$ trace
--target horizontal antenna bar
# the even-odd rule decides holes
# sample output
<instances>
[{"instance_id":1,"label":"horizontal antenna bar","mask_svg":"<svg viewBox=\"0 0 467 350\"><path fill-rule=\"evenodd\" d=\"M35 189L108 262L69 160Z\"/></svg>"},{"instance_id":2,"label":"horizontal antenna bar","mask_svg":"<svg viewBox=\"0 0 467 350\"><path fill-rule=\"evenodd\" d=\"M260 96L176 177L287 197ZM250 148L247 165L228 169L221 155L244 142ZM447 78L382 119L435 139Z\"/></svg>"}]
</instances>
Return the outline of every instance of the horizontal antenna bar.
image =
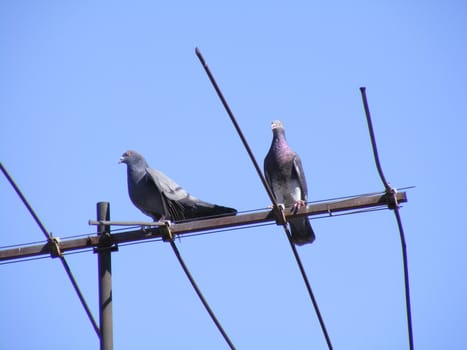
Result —
<instances>
[{"instance_id":1,"label":"horizontal antenna bar","mask_svg":"<svg viewBox=\"0 0 467 350\"><path fill-rule=\"evenodd\" d=\"M175 235L179 235L196 232L214 230L224 228L276 221L272 210L255 213L209 219L202 219L170 225L170 231ZM338 201L317 203L299 209L295 214L287 208L284 213L287 218L301 216L310 216L326 214L332 215L333 213L358 209L375 207L388 205L389 201L385 194L365 196ZM16 259L50 254L53 247L48 243L43 244L14 248L0 251L0 261ZM158 228L148 228L111 234L111 243L116 244L151 239L158 237L162 237L162 231ZM95 247L99 245L100 241L100 237L96 235L87 237L69 240L62 240L58 243L61 252L64 252ZM396 195L398 203L407 202L406 192L398 192ZM129 227L136 222L125 222L117 221L119 225L127 224ZM142 226L149 226L158 224L144 222ZM109 221L107 225L113 225L113 221ZM160 226L166 226L165 222L160 223Z\"/></svg>"}]
</instances>

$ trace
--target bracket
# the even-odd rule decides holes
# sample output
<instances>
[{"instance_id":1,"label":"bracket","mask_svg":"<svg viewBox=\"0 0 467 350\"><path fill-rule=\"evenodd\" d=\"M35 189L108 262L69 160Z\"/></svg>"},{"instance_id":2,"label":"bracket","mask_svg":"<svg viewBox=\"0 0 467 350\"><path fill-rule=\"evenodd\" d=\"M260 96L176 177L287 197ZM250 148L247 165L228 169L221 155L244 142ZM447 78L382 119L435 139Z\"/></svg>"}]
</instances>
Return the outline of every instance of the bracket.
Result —
<instances>
[{"instance_id":1,"label":"bracket","mask_svg":"<svg viewBox=\"0 0 467 350\"><path fill-rule=\"evenodd\" d=\"M110 246L105 246L95 247L93 250L94 253L98 253L109 250L112 252L118 252L119 250L118 246L119 245L115 244Z\"/></svg>"},{"instance_id":2,"label":"bracket","mask_svg":"<svg viewBox=\"0 0 467 350\"><path fill-rule=\"evenodd\" d=\"M397 199L397 189L392 187L391 186L389 183L386 189L386 196L388 203L388 208L393 210L400 207Z\"/></svg>"},{"instance_id":3,"label":"bracket","mask_svg":"<svg viewBox=\"0 0 467 350\"><path fill-rule=\"evenodd\" d=\"M94 254L95 253L99 253L103 251L110 250L111 252L115 252L118 251L118 245L114 242L110 233L105 233L99 236L99 245L93 249Z\"/></svg>"},{"instance_id":4,"label":"bracket","mask_svg":"<svg viewBox=\"0 0 467 350\"><path fill-rule=\"evenodd\" d=\"M48 243L50 247L50 253L52 257L53 258L62 257L63 255L60 248L60 239L57 237L50 237Z\"/></svg>"},{"instance_id":5,"label":"bracket","mask_svg":"<svg viewBox=\"0 0 467 350\"><path fill-rule=\"evenodd\" d=\"M275 219L277 225L283 226L287 224L287 222L284 211L285 210L285 206L283 204L279 204L275 207L273 207L273 211Z\"/></svg>"},{"instance_id":6,"label":"bracket","mask_svg":"<svg viewBox=\"0 0 467 350\"><path fill-rule=\"evenodd\" d=\"M169 242L174 240L174 236L171 230L172 225L173 225L171 221L167 220L163 220L165 221L162 221L163 225L160 225L159 228L163 242Z\"/></svg>"}]
</instances>

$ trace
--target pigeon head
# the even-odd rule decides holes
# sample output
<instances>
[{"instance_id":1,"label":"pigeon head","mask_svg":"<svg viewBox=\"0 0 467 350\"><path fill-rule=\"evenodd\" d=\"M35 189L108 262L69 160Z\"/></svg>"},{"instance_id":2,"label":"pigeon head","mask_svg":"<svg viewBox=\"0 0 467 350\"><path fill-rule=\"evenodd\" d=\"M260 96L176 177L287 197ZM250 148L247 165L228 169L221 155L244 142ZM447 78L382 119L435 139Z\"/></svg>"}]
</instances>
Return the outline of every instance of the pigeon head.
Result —
<instances>
[{"instance_id":1,"label":"pigeon head","mask_svg":"<svg viewBox=\"0 0 467 350\"><path fill-rule=\"evenodd\" d=\"M272 122L271 127L273 131L277 129L281 129L284 130L284 126L282 122L280 120L276 120Z\"/></svg>"},{"instance_id":2,"label":"pigeon head","mask_svg":"<svg viewBox=\"0 0 467 350\"><path fill-rule=\"evenodd\" d=\"M274 137L274 139L281 138L285 138L285 130L284 126L280 120L276 120L272 122L271 127Z\"/></svg>"},{"instance_id":3,"label":"pigeon head","mask_svg":"<svg viewBox=\"0 0 467 350\"><path fill-rule=\"evenodd\" d=\"M139 163L143 164L146 168L148 166L147 165L146 161L142 155L137 152L132 150L127 150L129 151L124 152L120 158L118 163L124 163L128 165L136 165Z\"/></svg>"}]
</instances>

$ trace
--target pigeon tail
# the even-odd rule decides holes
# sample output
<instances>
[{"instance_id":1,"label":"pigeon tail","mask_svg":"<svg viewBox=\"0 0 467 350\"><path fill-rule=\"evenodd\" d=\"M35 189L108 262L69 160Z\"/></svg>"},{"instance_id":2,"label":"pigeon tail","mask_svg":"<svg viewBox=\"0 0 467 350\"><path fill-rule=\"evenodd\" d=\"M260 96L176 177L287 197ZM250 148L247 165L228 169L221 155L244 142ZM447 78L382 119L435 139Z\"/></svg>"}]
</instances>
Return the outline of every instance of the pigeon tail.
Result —
<instances>
[{"instance_id":1,"label":"pigeon tail","mask_svg":"<svg viewBox=\"0 0 467 350\"><path fill-rule=\"evenodd\" d=\"M192 214L193 214L192 218L207 217L217 217L235 215L237 214L237 210L229 207L226 207L218 205L211 205L207 206L201 205L197 205L194 209Z\"/></svg>"},{"instance_id":2,"label":"pigeon tail","mask_svg":"<svg viewBox=\"0 0 467 350\"><path fill-rule=\"evenodd\" d=\"M315 235L308 219L306 218L298 218L294 219L289 219L290 230L293 242L298 245L303 245L308 243L312 243L315 239Z\"/></svg>"},{"instance_id":3,"label":"pigeon tail","mask_svg":"<svg viewBox=\"0 0 467 350\"><path fill-rule=\"evenodd\" d=\"M178 205L181 205L182 210L178 209L173 210L170 206L173 202L169 203L169 209L171 213L171 217L175 222L180 221L192 221L197 219L221 217L228 216L233 216L237 214L237 210L232 208L212 204L204 202L198 200L197 203L178 203Z\"/></svg>"}]
</instances>

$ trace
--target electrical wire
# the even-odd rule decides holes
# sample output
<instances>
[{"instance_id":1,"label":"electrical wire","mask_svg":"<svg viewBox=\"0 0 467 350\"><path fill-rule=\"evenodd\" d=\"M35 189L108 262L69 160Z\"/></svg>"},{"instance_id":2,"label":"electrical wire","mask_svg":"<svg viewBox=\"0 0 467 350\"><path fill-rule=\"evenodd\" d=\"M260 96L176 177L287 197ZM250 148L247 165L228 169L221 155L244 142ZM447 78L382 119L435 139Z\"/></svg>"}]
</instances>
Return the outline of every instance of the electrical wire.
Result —
<instances>
[{"instance_id":1,"label":"electrical wire","mask_svg":"<svg viewBox=\"0 0 467 350\"><path fill-rule=\"evenodd\" d=\"M393 209L398 226L401 244L403 260L405 294L406 302L406 310L409 345L410 350L414 349L412 322L411 310L410 293L409 281L408 260L405 236L402 222L399 211L399 205L396 198L396 190L391 187L384 174L380 161L378 153L376 141L366 94L366 87L361 87L360 89L370 136L374 158L378 173L385 188L388 199L389 201L392 197L392 204L389 208Z\"/></svg>"}]
</instances>

